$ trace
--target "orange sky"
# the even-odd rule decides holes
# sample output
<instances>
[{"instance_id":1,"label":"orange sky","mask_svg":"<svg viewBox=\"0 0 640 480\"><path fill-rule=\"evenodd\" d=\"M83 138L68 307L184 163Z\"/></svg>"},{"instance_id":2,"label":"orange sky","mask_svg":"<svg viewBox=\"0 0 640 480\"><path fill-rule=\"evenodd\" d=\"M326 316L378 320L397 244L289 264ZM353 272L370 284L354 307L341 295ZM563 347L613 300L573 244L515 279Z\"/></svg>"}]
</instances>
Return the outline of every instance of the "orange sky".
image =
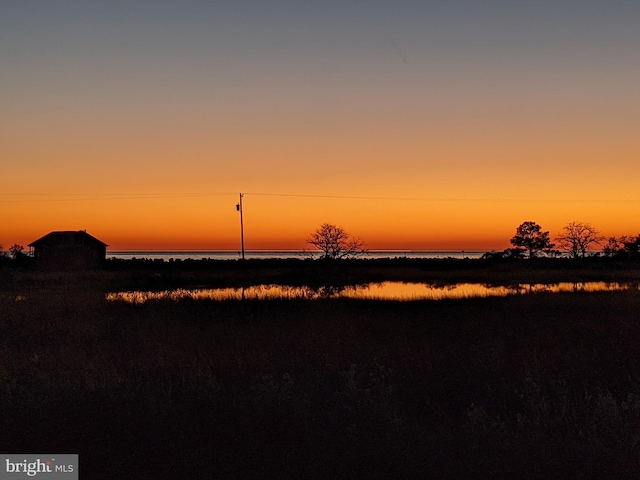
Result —
<instances>
[{"instance_id":1,"label":"orange sky","mask_svg":"<svg viewBox=\"0 0 640 480\"><path fill-rule=\"evenodd\" d=\"M16 3L3 14L0 113L0 245L27 244L53 230L85 229L114 249L240 249L238 192L244 192L246 249L303 249L308 235L323 222L335 223L364 240L368 249L505 249L519 224L532 219L556 236L568 221L587 221L606 235L640 234L640 140L640 56L638 52L640 11L632 5L614 9L597 2L581 2L582 15L551 2L536 2L536 11L522 5L503 6L501 11L464 1L395 6L384 2L366 11L335 1L320 7L278 4L267 9L256 1L217 7L189 0L175 11L169 2L150 12L137 0L117 9L89 0L75 10L42 5L29 10Z\"/></svg>"}]
</instances>

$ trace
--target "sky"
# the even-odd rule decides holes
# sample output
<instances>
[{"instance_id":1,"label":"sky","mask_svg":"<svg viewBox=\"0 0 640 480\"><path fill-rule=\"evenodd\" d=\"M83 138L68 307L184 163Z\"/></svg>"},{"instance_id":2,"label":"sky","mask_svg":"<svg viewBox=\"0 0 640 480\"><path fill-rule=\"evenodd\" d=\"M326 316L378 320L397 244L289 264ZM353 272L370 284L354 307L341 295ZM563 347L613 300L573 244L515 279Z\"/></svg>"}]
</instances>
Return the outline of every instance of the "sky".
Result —
<instances>
[{"instance_id":1,"label":"sky","mask_svg":"<svg viewBox=\"0 0 640 480\"><path fill-rule=\"evenodd\" d=\"M53 230L85 230L110 245L109 249L240 249L240 221L235 206L242 191L246 249L308 249L305 239L322 223L334 223L363 240L367 249L504 249L522 221L535 221L554 238L569 221L589 222L605 236L640 234L640 3L635 0L590 1L460 0L337 1L307 2L288 0L153 0L4 0L0 9L0 246L25 245Z\"/></svg>"}]
</instances>

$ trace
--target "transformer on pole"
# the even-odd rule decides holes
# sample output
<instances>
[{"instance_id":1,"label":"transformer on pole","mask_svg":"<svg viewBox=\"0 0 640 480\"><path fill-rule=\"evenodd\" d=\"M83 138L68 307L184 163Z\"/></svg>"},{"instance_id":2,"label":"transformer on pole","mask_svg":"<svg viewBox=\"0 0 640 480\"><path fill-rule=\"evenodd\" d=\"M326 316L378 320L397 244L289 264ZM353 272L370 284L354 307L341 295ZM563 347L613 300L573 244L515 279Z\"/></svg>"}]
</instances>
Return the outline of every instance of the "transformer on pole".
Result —
<instances>
[{"instance_id":1,"label":"transformer on pole","mask_svg":"<svg viewBox=\"0 0 640 480\"><path fill-rule=\"evenodd\" d=\"M242 201L244 194L240 192L239 197L239 202L236 206L236 210L240 212L240 216L241 236L241 257L243 261L245 258L244 235L243 220L243 214Z\"/></svg>"}]
</instances>

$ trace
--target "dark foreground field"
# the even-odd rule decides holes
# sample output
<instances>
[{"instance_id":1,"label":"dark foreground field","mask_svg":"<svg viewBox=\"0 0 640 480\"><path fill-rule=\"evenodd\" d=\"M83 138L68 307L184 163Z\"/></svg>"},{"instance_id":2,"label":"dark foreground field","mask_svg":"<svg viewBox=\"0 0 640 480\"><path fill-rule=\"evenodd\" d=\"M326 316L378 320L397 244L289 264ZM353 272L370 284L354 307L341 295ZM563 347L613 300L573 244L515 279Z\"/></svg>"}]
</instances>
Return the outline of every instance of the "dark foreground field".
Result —
<instances>
[{"instance_id":1,"label":"dark foreground field","mask_svg":"<svg viewBox=\"0 0 640 480\"><path fill-rule=\"evenodd\" d=\"M336 299L312 300L152 303L140 306L106 302L100 288L59 285L6 288L0 299L0 452L80 453L80 479L232 478L597 478L636 479L640 477L640 298L639 292L555 294L436 302L391 302Z\"/></svg>"}]
</instances>

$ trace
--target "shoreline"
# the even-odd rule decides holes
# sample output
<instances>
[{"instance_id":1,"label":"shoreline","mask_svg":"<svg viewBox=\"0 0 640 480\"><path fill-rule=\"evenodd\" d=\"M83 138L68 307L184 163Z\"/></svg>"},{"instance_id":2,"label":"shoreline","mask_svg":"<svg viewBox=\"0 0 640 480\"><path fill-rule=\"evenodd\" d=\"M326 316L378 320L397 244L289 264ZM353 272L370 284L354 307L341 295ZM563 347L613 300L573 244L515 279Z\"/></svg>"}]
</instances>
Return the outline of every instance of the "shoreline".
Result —
<instances>
[{"instance_id":1,"label":"shoreline","mask_svg":"<svg viewBox=\"0 0 640 480\"><path fill-rule=\"evenodd\" d=\"M170 261L143 259L108 259L102 269L74 271L50 271L38 270L31 265L0 268L0 288L10 290L23 288L36 289L47 289L65 285L87 290L109 291L131 289L149 289L239 287L262 284L299 285L348 285L389 281L451 284L460 283L482 283L494 285L529 284L544 284L564 282L640 282L640 264L637 260L600 257L581 259L492 260L488 259L358 259L331 261L307 259L248 259L244 261L208 259L202 260L178 260Z\"/></svg>"}]
</instances>

